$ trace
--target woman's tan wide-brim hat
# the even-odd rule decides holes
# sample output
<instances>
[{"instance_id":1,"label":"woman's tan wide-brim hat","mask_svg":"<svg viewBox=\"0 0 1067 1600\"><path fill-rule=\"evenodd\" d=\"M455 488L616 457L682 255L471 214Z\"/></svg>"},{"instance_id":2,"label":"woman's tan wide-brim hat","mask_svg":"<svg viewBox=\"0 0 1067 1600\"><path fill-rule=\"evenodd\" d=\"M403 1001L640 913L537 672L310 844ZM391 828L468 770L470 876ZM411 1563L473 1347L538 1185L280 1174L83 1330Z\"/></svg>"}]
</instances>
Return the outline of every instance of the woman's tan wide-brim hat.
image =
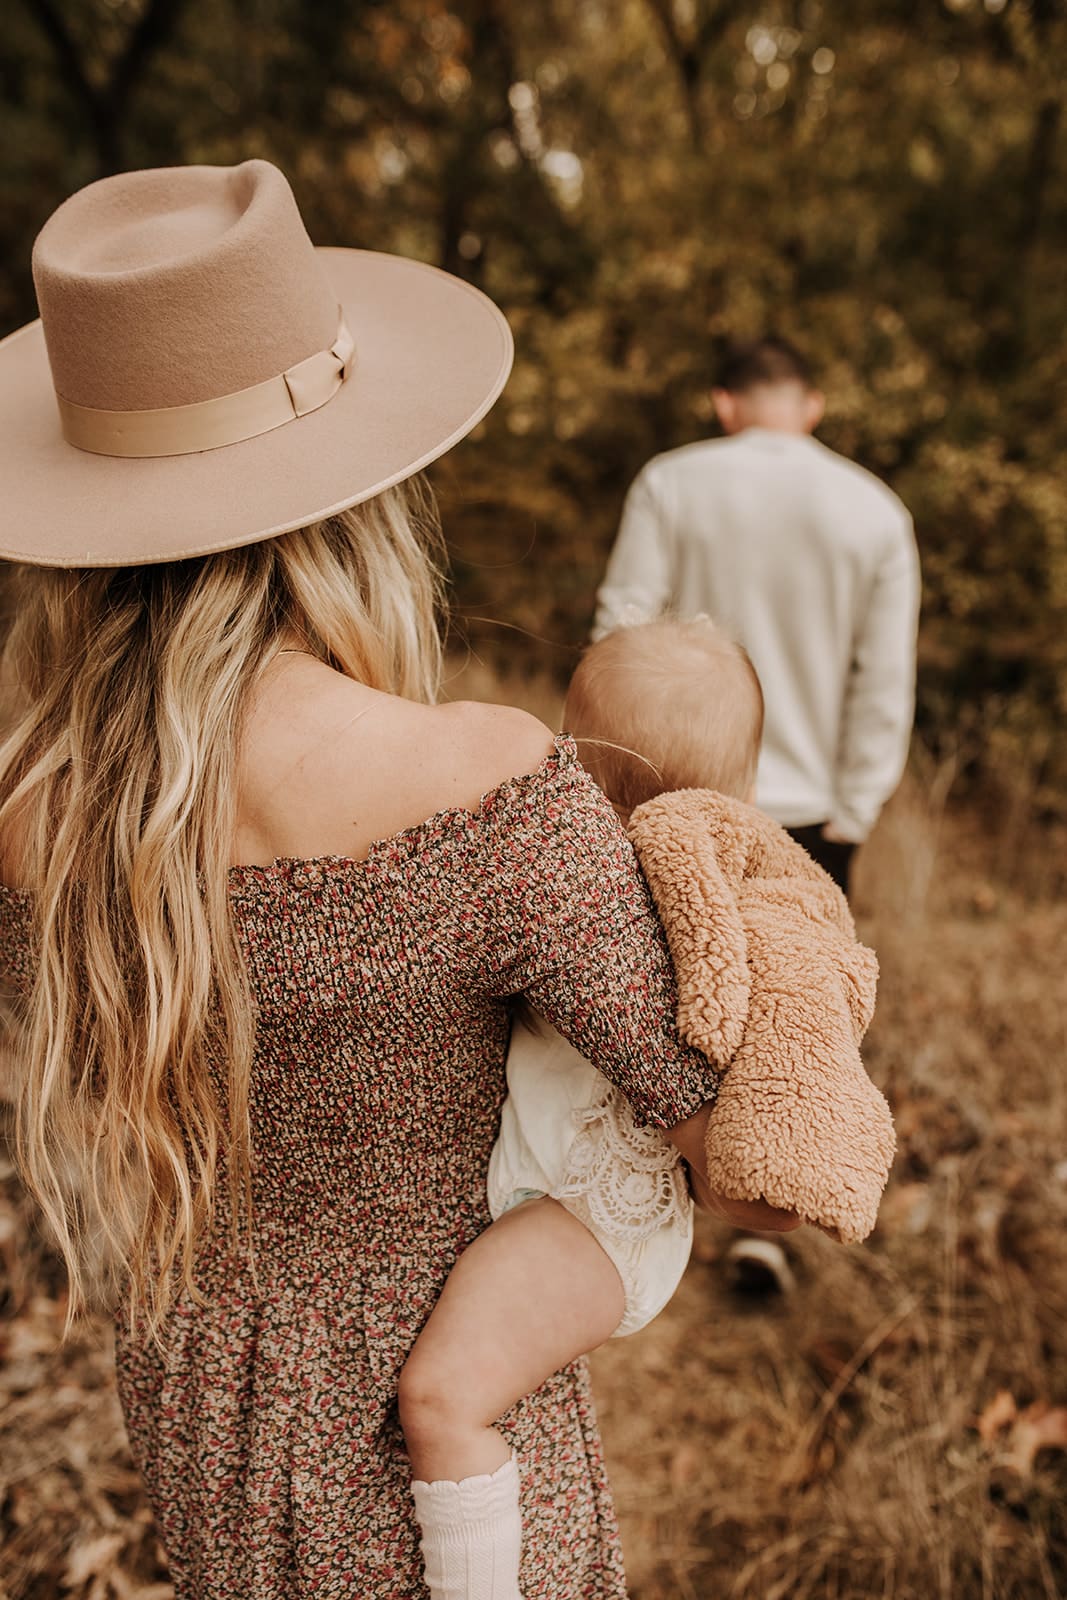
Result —
<instances>
[{"instance_id":1,"label":"woman's tan wide-brim hat","mask_svg":"<svg viewBox=\"0 0 1067 1600\"><path fill-rule=\"evenodd\" d=\"M39 565L101 567L179 559L241 546L299 527L367 499L420 470L465 435L488 410L506 381L512 358L511 334L499 310L473 286L423 263L379 252L312 247L283 173L263 160L250 160L233 168L191 167L132 172L95 182L60 205L38 236L33 265L41 318L0 343L0 557Z\"/></svg>"}]
</instances>

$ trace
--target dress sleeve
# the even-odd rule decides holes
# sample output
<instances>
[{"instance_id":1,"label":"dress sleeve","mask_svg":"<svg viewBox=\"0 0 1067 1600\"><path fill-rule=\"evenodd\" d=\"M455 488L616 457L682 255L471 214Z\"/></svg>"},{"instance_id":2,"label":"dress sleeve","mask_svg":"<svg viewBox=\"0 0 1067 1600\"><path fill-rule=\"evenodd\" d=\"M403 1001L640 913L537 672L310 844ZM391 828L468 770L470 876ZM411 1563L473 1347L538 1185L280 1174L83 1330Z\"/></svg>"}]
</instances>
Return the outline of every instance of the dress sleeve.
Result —
<instances>
[{"instance_id":1,"label":"dress sleeve","mask_svg":"<svg viewBox=\"0 0 1067 1600\"><path fill-rule=\"evenodd\" d=\"M680 1039L676 1023L677 993L665 938L635 855L608 801L577 761L573 740L562 737L538 773L507 786L488 820L481 872L487 905L492 907L486 980L497 997L523 993L572 1045L625 1094L640 1121L667 1128L687 1118L716 1097L719 1077L705 1057Z\"/></svg>"}]
</instances>

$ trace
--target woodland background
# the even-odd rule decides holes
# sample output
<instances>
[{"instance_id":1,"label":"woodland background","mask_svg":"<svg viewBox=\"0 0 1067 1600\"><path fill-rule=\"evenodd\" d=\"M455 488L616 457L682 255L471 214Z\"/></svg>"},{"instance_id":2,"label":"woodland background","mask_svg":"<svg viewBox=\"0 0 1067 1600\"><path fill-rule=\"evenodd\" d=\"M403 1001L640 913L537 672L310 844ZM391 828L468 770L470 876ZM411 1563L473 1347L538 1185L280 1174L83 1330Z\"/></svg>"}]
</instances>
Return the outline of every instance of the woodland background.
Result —
<instances>
[{"instance_id":1,"label":"woodland background","mask_svg":"<svg viewBox=\"0 0 1067 1600\"><path fill-rule=\"evenodd\" d=\"M493 617L465 625L481 653L566 669L583 636L626 486L648 455L707 433L716 349L724 338L773 328L795 339L813 359L830 399L821 437L888 479L915 513L926 582L918 727L929 740L1032 772L1043 807L1057 806L1067 767L1053 737L1067 710L1067 350L1063 334L1067 220L1067 6L1059 0L505 0L7 0L0 56L0 332L35 314L28 260L34 233L61 198L97 175L129 166L271 157L289 174L315 241L411 252L477 281L505 307L517 336L515 375L483 431L437 470L455 566L459 618Z\"/></svg>"},{"instance_id":2,"label":"woodland background","mask_svg":"<svg viewBox=\"0 0 1067 1600\"><path fill-rule=\"evenodd\" d=\"M871 1247L846 1251L807 1231L789 1242L798 1286L784 1302L746 1308L725 1286L722 1230L705 1224L682 1292L653 1328L600 1354L594 1368L636 1600L1054 1600L1067 1594L1067 1006L1062 978L1067 878L1067 403L1063 306L1067 243L1067 9L1062 0L131 0L7 0L0 51L0 333L35 314L27 261L34 234L54 206L81 183L122 167L269 156L288 172L314 240L414 253L477 281L505 307L516 333L517 366L503 398L479 432L434 469L455 571L452 693L511 699L555 720L559 685L583 639L627 484L650 454L710 432L713 367L723 340L775 328L812 357L830 401L820 436L890 481L914 512L925 574L917 736L910 775L860 862L856 913L884 968L868 1063L894 1103L902 1150ZM171 1591L115 1408L105 1322L61 1345L65 1287L10 1165L0 1164L0 1600L163 1600Z\"/></svg>"}]
</instances>

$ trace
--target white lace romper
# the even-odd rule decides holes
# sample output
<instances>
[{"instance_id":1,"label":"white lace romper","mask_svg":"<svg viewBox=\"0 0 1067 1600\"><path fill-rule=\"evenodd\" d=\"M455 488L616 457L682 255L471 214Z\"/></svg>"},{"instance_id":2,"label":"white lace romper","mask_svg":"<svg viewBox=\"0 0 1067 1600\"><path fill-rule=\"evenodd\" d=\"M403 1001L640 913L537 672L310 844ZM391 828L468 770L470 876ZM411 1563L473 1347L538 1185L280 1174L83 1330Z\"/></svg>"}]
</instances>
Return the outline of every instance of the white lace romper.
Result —
<instances>
[{"instance_id":1,"label":"white lace romper","mask_svg":"<svg viewBox=\"0 0 1067 1600\"><path fill-rule=\"evenodd\" d=\"M618 1269L624 1286L626 1309L614 1337L631 1334L650 1322L672 1297L688 1261L693 1235L693 1206L681 1157L660 1129L637 1126L629 1102L542 1018L530 1016L514 1024L507 1062L508 1096L502 1108L500 1131L491 1156L487 1183L489 1207L494 1219L526 1200L546 1193L559 1201L591 1231Z\"/></svg>"}]
</instances>

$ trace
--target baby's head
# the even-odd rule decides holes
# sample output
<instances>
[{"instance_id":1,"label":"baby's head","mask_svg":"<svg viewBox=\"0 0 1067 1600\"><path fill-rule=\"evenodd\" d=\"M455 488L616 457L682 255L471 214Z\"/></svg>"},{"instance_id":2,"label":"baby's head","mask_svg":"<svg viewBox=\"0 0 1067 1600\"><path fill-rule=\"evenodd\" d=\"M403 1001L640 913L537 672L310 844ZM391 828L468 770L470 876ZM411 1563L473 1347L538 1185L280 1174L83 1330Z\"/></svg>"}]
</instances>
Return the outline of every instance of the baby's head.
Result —
<instances>
[{"instance_id":1,"label":"baby's head","mask_svg":"<svg viewBox=\"0 0 1067 1600\"><path fill-rule=\"evenodd\" d=\"M658 794L684 788L707 788L748 801L752 796L763 721L763 697L758 678L746 652L708 618L687 621L667 619L616 629L586 651L570 683L564 709L564 728L576 738L582 763L625 817L638 805Z\"/></svg>"}]
</instances>

